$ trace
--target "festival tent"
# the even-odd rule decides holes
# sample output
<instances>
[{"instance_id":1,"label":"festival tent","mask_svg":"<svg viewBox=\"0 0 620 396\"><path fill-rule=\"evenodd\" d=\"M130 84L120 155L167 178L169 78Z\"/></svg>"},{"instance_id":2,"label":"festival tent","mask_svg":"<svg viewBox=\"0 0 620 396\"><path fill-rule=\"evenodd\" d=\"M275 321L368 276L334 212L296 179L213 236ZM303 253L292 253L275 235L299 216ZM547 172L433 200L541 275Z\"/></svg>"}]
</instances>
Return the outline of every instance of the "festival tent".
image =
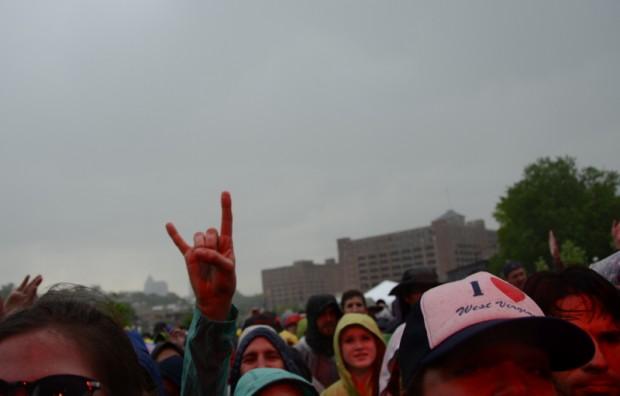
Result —
<instances>
[{"instance_id":1,"label":"festival tent","mask_svg":"<svg viewBox=\"0 0 620 396\"><path fill-rule=\"evenodd\" d=\"M396 297L388 294L398 283L393 281L388 280L384 280L373 288L364 293L365 298L370 299L375 302L381 299L383 299L389 306Z\"/></svg>"}]
</instances>

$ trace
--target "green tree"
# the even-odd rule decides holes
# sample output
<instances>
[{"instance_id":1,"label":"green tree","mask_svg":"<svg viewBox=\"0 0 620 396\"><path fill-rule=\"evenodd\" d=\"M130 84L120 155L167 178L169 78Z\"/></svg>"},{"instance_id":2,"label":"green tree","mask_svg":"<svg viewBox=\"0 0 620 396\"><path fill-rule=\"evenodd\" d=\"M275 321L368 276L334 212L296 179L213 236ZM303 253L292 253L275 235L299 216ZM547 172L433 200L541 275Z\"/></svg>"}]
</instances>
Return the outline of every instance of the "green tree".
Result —
<instances>
[{"instance_id":1,"label":"green tree","mask_svg":"<svg viewBox=\"0 0 620 396\"><path fill-rule=\"evenodd\" d=\"M522 179L508 189L506 194L501 198L495 209L494 216L500 225L498 232L500 249L497 260L513 259L522 261L530 271L534 270L534 264L541 256L550 260L547 233L553 229L558 240L570 240L573 245L580 247L585 255L585 263L595 256L604 257L612 253L610 245L610 225L620 212L620 197L617 192L620 185L620 175L614 171L605 171L590 167L579 169L574 158L568 157L559 157L554 159L542 158L526 167Z\"/></svg>"},{"instance_id":2,"label":"green tree","mask_svg":"<svg viewBox=\"0 0 620 396\"><path fill-rule=\"evenodd\" d=\"M534 267L537 272L544 271L549 271L549 266L547 262L541 257L539 257L534 263Z\"/></svg>"},{"instance_id":3,"label":"green tree","mask_svg":"<svg viewBox=\"0 0 620 396\"><path fill-rule=\"evenodd\" d=\"M105 310L117 323L124 327L130 327L134 322L137 318L135 311L131 305L127 303L123 302L109 300L106 304Z\"/></svg>"},{"instance_id":4,"label":"green tree","mask_svg":"<svg viewBox=\"0 0 620 396\"><path fill-rule=\"evenodd\" d=\"M560 250L560 255L562 262L569 266L580 265L586 265L588 262L587 254L585 250L576 245L570 240L567 240L562 243Z\"/></svg>"}]
</instances>

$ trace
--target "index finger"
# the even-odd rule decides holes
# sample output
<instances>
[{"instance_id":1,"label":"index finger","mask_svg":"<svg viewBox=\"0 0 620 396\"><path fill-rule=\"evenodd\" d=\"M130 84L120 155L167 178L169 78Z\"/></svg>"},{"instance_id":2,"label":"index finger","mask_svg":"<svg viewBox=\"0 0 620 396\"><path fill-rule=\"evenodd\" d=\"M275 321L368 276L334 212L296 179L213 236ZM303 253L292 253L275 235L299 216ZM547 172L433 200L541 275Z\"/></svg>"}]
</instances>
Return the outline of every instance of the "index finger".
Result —
<instances>
[{"instance_id":1,"label":"index finger","mask_svg":"<svg viewBox=\"0 0 620 396\"><path fill-rule=\"evenodd\" d=\"M232 238L233 219L232 214L232 205L230 193L228 191L224 191L221 195L221 204L222 214L220 234L222 236L226 236Z\"/></svg>"},{"instance_id":2,"label":"index finger","mask_svg":"<svg viewBox=\"0 0 620 396\"><path fill-rule=\"evenodd\" d=\"M183 255L190 249L190 247L184 240L175 227L172 223L167 223L166 225L166 229L169 235L173 241L174 243Z\"/></svg>"},{"instance_id":3,"label":"index finger","mask_svg":"<svg viewBox=\"0 0 620 396\"><path fill-rule=\"evenodd\" d=\"M30 276L31 275L27 275L23 280L21 284L17 288L17 290L21 290L25 288L28 283Z\"/></svg>"}]
</instances>

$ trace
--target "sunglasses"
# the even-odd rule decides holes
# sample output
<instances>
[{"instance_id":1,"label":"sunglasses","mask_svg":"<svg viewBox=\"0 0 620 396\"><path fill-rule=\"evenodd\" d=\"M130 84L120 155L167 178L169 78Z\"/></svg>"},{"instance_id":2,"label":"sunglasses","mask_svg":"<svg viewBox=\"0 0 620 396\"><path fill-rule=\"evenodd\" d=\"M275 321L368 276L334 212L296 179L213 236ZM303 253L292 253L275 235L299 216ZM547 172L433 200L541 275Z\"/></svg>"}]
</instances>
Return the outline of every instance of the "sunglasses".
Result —
<instances>
[{"instance_id":1,"label":"sunglasses","mask_svg":"<svg viewBox=\"0 0 620 396\"><path fill-rule=\"evenodd\" d=\"M101 382L86 377L75 375L53 375L44 377L32 382L20 381L10 383L0 379L0 396L12 396L18 394L18 390L25 390L27 396L92 396L96 390L102 389Z\"/></svg>"}]
</instances>

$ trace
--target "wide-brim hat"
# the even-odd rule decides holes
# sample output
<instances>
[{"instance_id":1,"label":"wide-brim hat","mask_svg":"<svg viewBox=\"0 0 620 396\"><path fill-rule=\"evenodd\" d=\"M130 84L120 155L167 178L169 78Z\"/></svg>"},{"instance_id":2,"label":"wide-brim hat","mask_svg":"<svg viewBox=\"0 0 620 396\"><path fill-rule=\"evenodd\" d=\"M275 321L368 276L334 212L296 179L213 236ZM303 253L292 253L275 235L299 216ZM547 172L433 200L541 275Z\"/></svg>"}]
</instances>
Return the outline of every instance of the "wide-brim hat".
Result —
<instances>
[{"instance_id":1,"label":"wide-brim hat","mask_svg":"<svg viewBox=\"0 0 620 396\"><path fill-rule=\"evenodd\" d=\"M393 288L389 293L389 295L394 295L398 296L406 293L411 290L416 289L423 291L436 286L439 284L435 270L424 270L408 269L403 274L400 283Z\"/></svg>"}]
</instances>

